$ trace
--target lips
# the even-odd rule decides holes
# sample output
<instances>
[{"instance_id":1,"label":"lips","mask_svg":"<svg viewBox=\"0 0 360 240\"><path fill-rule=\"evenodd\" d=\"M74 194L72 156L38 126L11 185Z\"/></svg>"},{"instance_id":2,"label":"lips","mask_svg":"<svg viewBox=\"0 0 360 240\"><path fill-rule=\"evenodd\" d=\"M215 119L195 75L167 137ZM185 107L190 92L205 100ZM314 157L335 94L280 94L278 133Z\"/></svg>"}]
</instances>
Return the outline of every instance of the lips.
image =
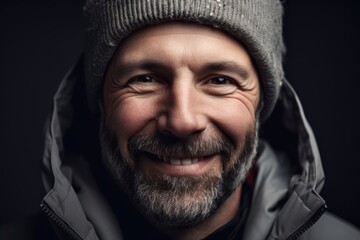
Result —
<instances>
[{"instance_id":1,"label":"lips","mask_svg":"<svg viewBox=\"0 0 360 240\"><path fill-rule=\"evenodd\" d=\"M190 155L185 154L181 156L180 154L174 156L157 154L146 151L142 151L135 155L139 162L139 168L151 174L153 172L158 172L169 175L180 176L198 176L204 174L214 168L220 169L221 155L219 154Z\"/></svg>"}]
</instances>

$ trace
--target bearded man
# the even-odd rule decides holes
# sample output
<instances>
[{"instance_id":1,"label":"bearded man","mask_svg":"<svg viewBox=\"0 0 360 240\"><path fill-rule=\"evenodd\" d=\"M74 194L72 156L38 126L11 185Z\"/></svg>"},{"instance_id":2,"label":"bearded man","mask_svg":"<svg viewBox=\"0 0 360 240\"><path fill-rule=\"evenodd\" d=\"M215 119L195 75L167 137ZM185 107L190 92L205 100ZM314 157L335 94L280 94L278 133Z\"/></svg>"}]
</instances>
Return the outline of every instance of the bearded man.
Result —
<instances>
[{"instance_id":1,"label":"bearded man","mask_svg":"<svg viewBox=\"0 0 360 240\"><path fill-rule=\"evenodd\" d=\"M52 115L47 126L46 145L44 157L44 183L48 192L41 205L60 239L288 239L359 239L359 231L332 215L325 213L326 204L319 194L324 182L324 176L314 136L306 120L299 100L289 83L285 80L282 67L284 48L282 37L282 3L277 0L230 1L224 0L168 0L154 1L88 0L84 8L87 24L87 45L84 56L65 78L56 93Z\"/></svg>"}]
</instances>

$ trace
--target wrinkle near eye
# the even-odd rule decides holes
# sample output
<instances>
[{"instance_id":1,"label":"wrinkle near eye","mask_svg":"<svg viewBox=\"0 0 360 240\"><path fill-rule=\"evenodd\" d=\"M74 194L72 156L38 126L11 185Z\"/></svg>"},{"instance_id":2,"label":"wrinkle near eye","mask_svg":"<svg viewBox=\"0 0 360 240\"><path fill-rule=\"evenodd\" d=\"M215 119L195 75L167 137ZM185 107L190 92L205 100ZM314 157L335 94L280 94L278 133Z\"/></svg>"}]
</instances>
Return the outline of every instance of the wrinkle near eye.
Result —
<instances>
[{"instance_id":1,"label":"wrinkle near eye","mask_svg":"<svg viewBox=\"0 0 360 240\"><path fill-rule=\"evenodd\" d=\"M241 98L239 98L239 99L246 108L252 117L254 121L255 119L255 112L253 111L256 111L259 100L258 99L258 93L255 91L251 91L253 92L241 93Z\"/></svg>"}]
</instances>

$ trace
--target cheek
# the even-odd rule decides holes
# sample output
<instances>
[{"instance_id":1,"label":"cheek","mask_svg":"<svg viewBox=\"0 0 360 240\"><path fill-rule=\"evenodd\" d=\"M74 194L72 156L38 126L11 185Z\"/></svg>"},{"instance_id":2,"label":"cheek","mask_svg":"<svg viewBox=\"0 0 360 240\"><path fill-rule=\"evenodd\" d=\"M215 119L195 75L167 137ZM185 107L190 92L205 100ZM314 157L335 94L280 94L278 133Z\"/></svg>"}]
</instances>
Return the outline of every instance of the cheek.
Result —
<instances>
[{"instance_id":1,"label":"cheek","mask_svg":"<svg viewBox=\"0 0 360 240\"><path fill-rule=\"evenodd\" d=\"M231 139L235 149L230 158L229 162L225 162L223 167L225 172L230 172L232 168L238 160L244 149L247 135L252 132L255 126L255 122L254 121L255 117L253 113L248 110L244 105L236 104L232 107L228 106L227 108L224 107L221 112L216 119L214 117L214 121L217 125L216 127L225 135ZM237 108L231 108L235 106Z\"/></svg>"},{"instance_id":2,"label":"cheek","mask_svg":"<svg viewBox=\"0 0 360 240\"><path fill-rule=\"evenodd\" d=\"M251 107L249 107L240 101L229 101L224 105L220 105L213 109L213 114L212 118L214 123L219 130L223 132L226 136L230 137L234 144L236 149L242 148L245 141L245 138L249 131L253 131L255 123L255 110Z\"/></svg>"},{"instance_id":3,"label":"cheek","mask_svg":"<svg viewBox=\"0 0 360 240\"><path fill-rule=\"evenodd\" d=\"M132 136L146 127L151 121L155 119L156 115L156 109L153 108L157 104L153 104L150 100L134 98L125 100L119 103L114 106L109 106L111 114L108 118L108 121L111 129L115 132L119 139L120 144L127 144L128 139Z\"/></svg>"}]
</instances>

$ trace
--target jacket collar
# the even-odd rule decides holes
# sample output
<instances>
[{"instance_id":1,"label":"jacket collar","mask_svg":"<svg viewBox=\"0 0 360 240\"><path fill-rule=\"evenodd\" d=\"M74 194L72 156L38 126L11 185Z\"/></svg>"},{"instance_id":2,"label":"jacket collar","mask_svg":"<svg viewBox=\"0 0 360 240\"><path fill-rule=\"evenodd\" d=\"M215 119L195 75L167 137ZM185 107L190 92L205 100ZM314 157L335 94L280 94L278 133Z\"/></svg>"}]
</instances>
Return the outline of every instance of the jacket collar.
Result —
<instances>
[{"instance_id":1,"label":"jacket collar","mask_svg":"<svg viewBox=\"0 0 360 240\"><path fill-rule=\"evenodd\" d=\"M266 136L269 142L262 142L260 150L261 154L256 164L257 174L254 191L251 210L247 223L244 238L249 240L262 239L292 239L300 235L310 227L321 215L326 207L324 200L318 194L324 183L324 174L316 141L311 128L305 117L300 101L291 85L285 80L280 93L280 97L272 117L267 124L269 128L276 131L270 136ZM293 142L293 146L288 145L291 138ZM265 125L263 131L267 131ZM274 146L274 150L270 146Z\"/></svg>"}]
</instances>

